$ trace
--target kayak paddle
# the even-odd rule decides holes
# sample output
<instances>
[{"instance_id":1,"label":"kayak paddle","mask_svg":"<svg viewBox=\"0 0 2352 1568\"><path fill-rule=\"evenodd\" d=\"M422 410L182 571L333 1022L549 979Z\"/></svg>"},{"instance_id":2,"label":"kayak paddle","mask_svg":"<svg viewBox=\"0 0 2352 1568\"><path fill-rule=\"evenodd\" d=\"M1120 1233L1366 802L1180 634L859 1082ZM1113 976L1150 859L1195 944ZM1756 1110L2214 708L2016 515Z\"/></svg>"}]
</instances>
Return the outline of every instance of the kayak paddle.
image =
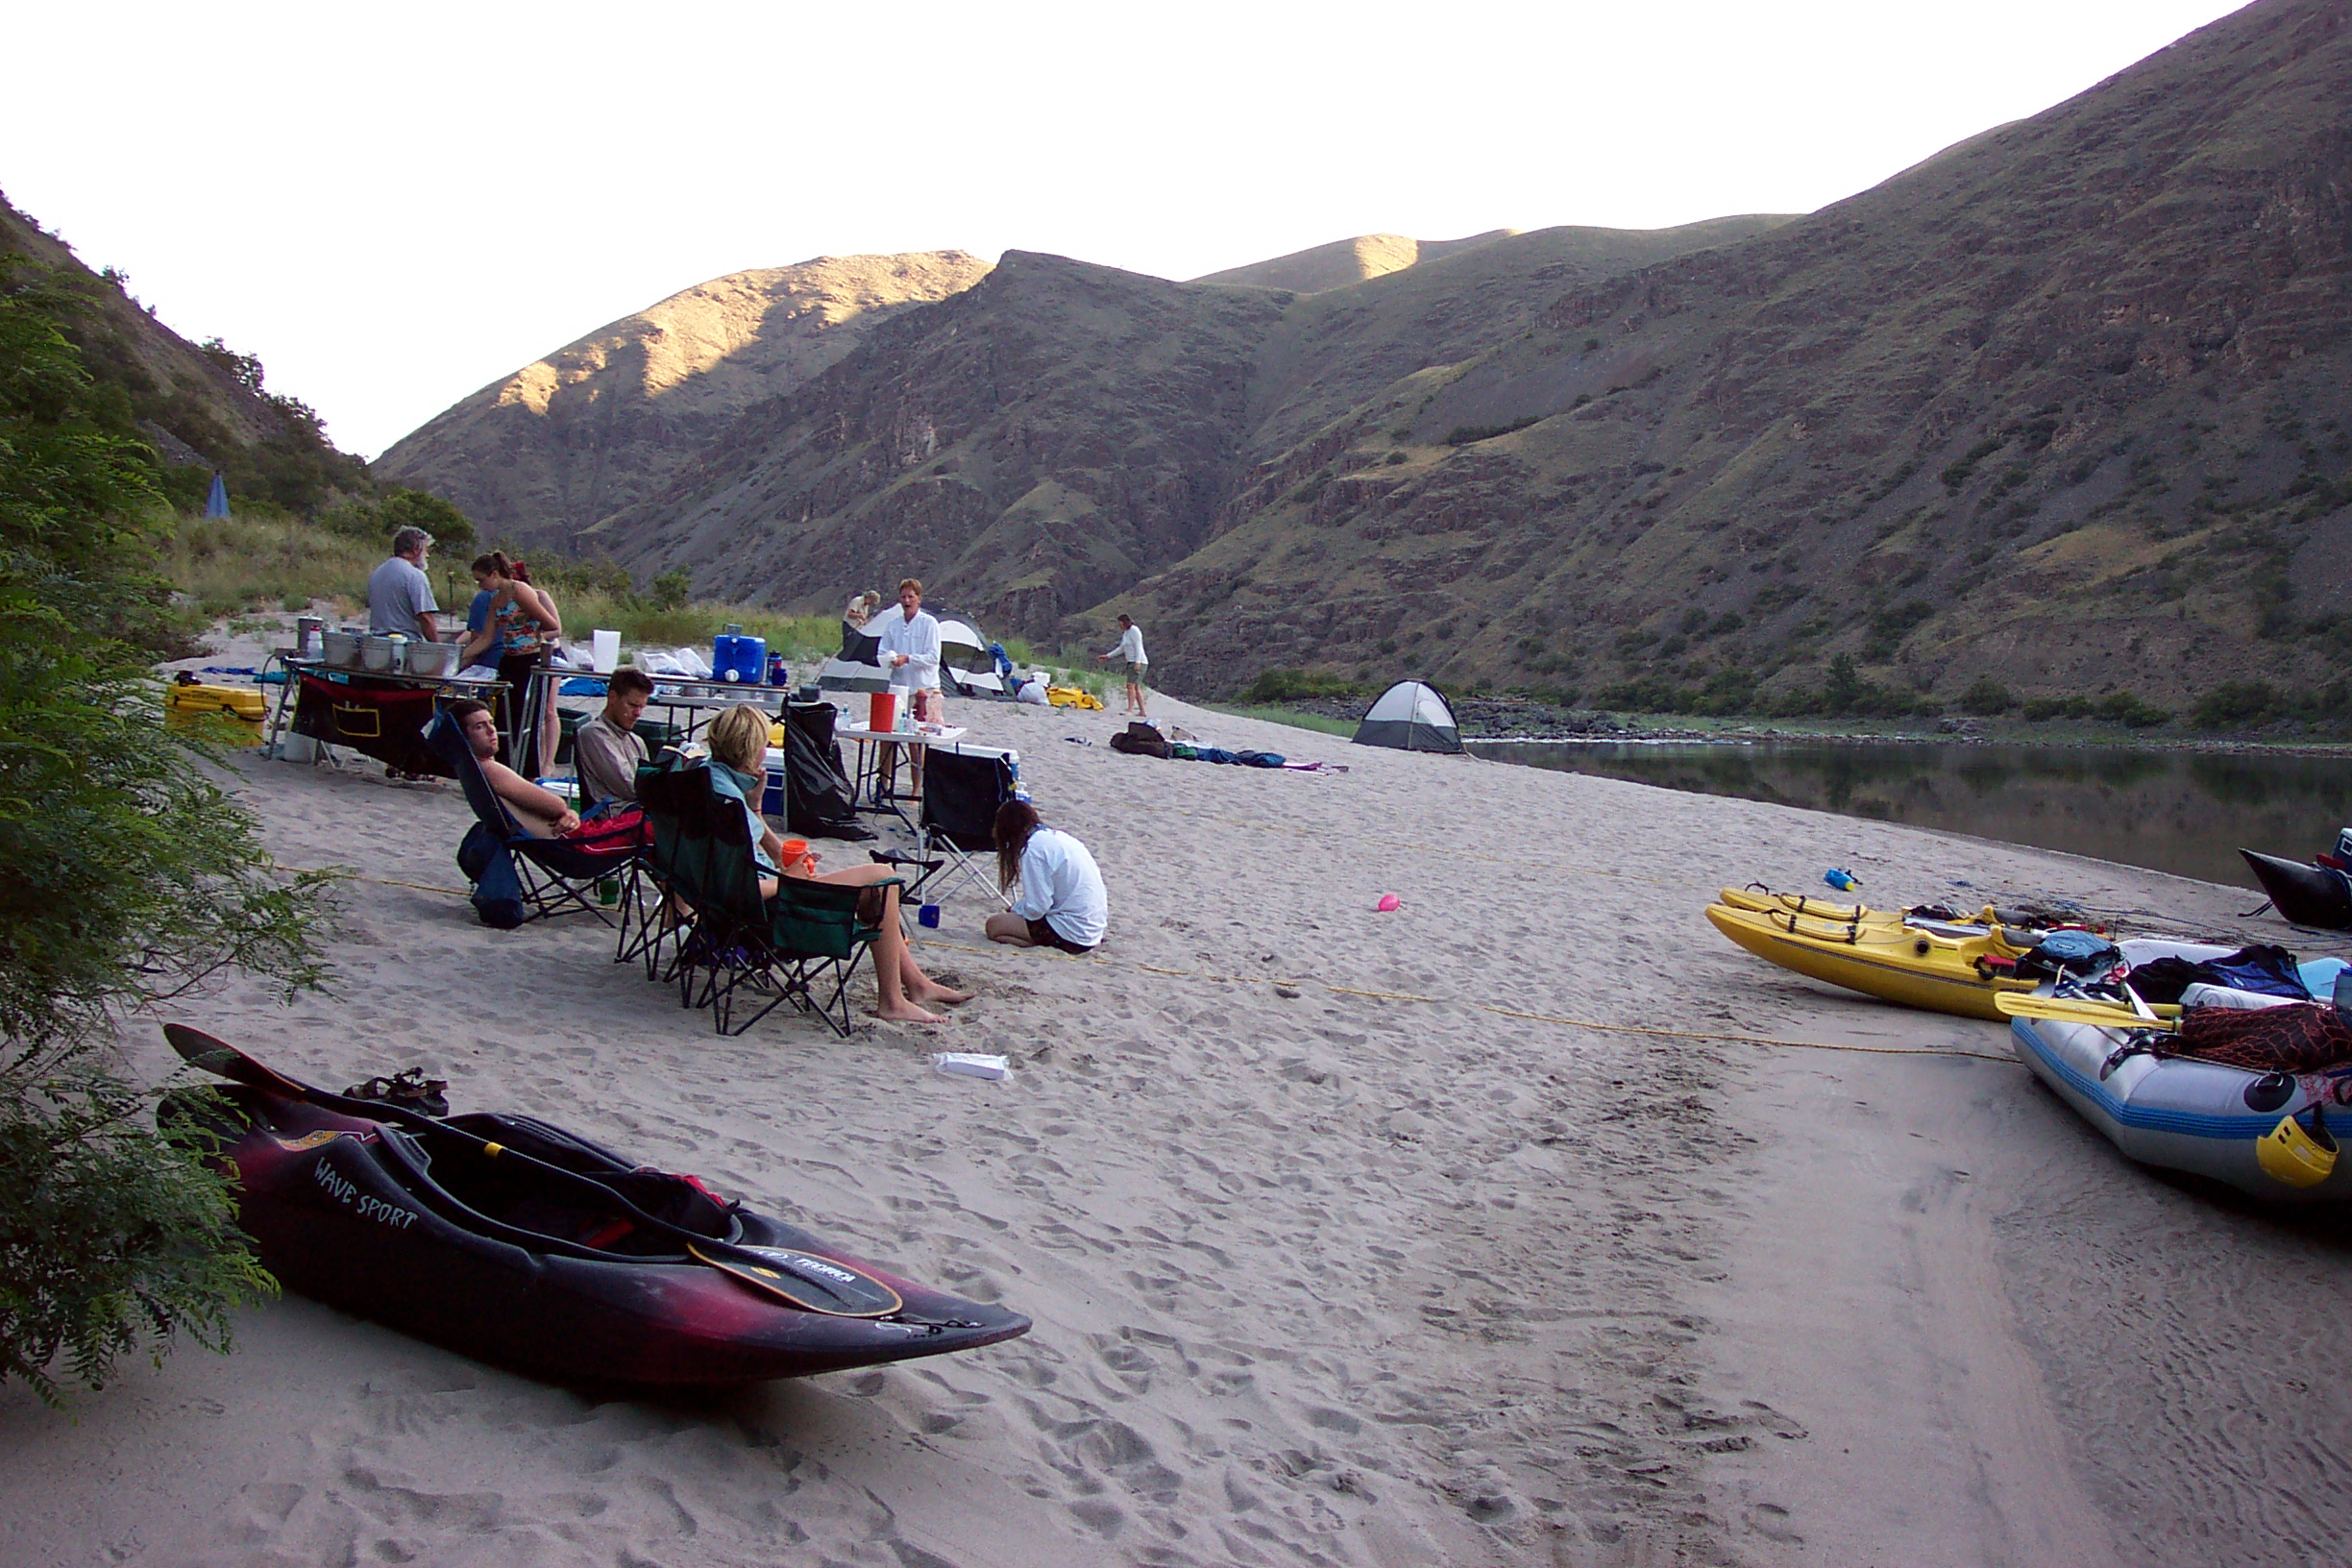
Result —
<instances>
[{"instance_id":1,"label":"kayak paddle","mask_svg":"<svg viewBox=\"0 0 2352 1568\"><path fill-rule=\"evenodd\" d=\"M2004 1016L2086 1024L2106 1028L2176 1028L2181 1008L2175 1004L2140 1004L2146 1017L2125 1004L2102 1002L2086 998L2068 998L2013 992L1995 995L1995 1005Z\"/></svg>"},{"instance_id":2,"label":"kayak paddle","mask_svg":"<svg viewBox=\"0 0 2352 1568\"><path fill-rule=\"evenodd\" d=\"M904 1299L886 1283L840 1261L784 1248L747 1246L711 1238L650 1214L610 1187L407 1108L378 1101L360 1101L305 1085L268 1066L212 1036L181 1024L164 1024L165 1037L183 1059L204 1071L289 1099L370 1119L425 1128L478 1149L485 1157L512 1161L568 1187L588 1188L641 1226L679 1241L694 1258L761 1292L781 1299L801 1310L831 1316L879 1318L901 1311Z\"/></svg>"}]
</instances>

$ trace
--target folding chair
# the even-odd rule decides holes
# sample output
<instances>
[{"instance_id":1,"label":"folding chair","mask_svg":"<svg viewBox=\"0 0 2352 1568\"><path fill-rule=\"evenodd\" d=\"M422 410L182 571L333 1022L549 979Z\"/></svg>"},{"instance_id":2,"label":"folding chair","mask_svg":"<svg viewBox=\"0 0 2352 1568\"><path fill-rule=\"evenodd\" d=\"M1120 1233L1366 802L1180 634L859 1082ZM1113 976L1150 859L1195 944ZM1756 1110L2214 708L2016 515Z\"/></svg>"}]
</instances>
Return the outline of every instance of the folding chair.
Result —
<instances>
[{"instance_id":1,"label":"folding chair","mask_svg":"<svg viewBox=\"0 0 2352 1568\"><path fill-rule=\"evenodd\" d=\"M595 887L601 880L622 875L638 854L635 839L616 836L612 842L540 839L524 831L489 783L456 722L445 711L436 714L423 734L428 747L452 769L485 838L511 857L520 887L525 921L582 911L610 925L615 921L595 901ZM469 869L469 876L478 883L479 875Z\"/></svg>"},{"instance_id":2,"label":"folding chair","mask_svg":"<svg viewBox=\"0 0 2352 1568\"><path fill-rule=\"evenodd\" d=\"M774 899L763 899L758 887L764 872L753 858L749 822L732 780L710 767L681 772L684 853L678 864L679 892L696 906L695 933L680 947L681 1003L711 1008L716 1032L740 1036L785 1000L818 1016L844 1039L852 1031L846 990L860 955L879 936L879 927L859 920L856 910L866 888L783 877ZM757 982L773 992L757 1011L739 1018L737 999ZM707 844L707 853L697 854L697 844Z\"/></svg>"},{"instance_id":3,"label":"folding chair","mask_svg":"<svg viewBox=\"0 0 2352 1568\"><path fill-rule=\"evenodd\" d=\"M959 883L968 884L1008 909L1011 903L993 880L994 823L998 809L1014 796L1014 777L1010 765L1001 757L967 755L936 749L928 756L918 831L917 857L920 875L908 896L920 903L934 903Z\"/></svg>"},{"instance_id":4,"label":"folding chair","mask_svg":"<svg viewBox=\"0 0 2352 1568\"><path fill-rule=\"evenodd\" d=\"M688 838L685 791L707 791L707 781L686 779L676 752L666 752L661 760L641 766L636 775L637 802L644 812L649 842L631 862L624 884L614 963L643 962L648 980L674 978L678 953L690 935L693 923L692 903L679 890L692 857L709 852L707 835L698 841Z\"/></svg>"}]
</instances>

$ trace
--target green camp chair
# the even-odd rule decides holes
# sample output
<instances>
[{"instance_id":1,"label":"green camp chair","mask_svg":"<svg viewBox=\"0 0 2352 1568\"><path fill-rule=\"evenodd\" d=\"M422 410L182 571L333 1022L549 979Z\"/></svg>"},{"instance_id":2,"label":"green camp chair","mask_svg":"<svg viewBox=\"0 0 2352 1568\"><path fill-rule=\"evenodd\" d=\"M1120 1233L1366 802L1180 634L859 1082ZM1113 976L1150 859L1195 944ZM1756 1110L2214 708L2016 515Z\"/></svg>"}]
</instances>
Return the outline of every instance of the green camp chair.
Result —
<instances>
[{"instance_id":1,"label":"green camp chair","mask_svg":"<svg viewBox=\"0 0 2352 1568\"><path fill-rule=\"evenodd\" d=\"M696 910L695 931L678 948L682 1006L709 1006L717 1033L739 1036L788 999L845 1038L852 1028L846 991L858 958L880 933L856 917L864 888L783 877L774 899L762 899L758 884L765 873L753 857L750 825L734 774L719 767L697 767L681 774L680 853L672 866L678 892ZM737 1005L746 991L768 990L765 1004L744 1017Z\"/></svg>"}]
</instances>

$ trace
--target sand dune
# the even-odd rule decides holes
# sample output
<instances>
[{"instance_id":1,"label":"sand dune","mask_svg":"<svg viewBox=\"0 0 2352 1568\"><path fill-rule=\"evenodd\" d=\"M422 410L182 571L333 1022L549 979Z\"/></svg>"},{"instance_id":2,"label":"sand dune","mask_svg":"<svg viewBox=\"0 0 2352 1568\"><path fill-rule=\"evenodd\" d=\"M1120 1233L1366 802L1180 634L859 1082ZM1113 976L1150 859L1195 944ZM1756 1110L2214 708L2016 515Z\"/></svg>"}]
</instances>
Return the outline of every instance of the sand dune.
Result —
<instances>
[{"instance_id":1,"label":"sand dune","mask_svg":"<svg viewBox=\"0 0 2352 1568\"><path fill-rule=\"evenodd\" d=\"M2247 1214L2126 1166L2009 1060L1998 1026L1896 1012L1780 975L1714 939L1697 910L1723 881L1809 884L1828 863L1856 865L1876 898L2048 891L2220 929L2242 894L2119 868L1859 821L1457 758L1402 755L1164 703L1203 736L1348 763L1347 774L1279 773L1117 756L1115 716L962 705L980 736L1017 745L1041 809L1094 847L1113 890L1112 935L1091 960L988 948L974 896L953 902L923 961L983 992L944 1030L871 1025L845 1042L781 1016L732 1041L610 957L608 934L579 923L500 935L476 924L449 857L465 819L453 790L254 761L241 770L288 865L355 865L335 943L342 992L281 1010L240 988L185 1012L294 1073L331 1085L414 1063L450 1078L459 1108L524 1107L827 1232L912 1274L1035 1315L1029 1337L968 1356L668 1403L546 1386L295 1298L249 1313L233 1359L185 1352L85 1402L71 1424L0 1388L0 1559L12 1563L1465 1563L2272 1561L2329 1553L2301 1499L2325 1494L2345 1396L2310 1368L2328 1301L2352 1272L2328 1222ZM1003 1051L1016 1071L994 1086L935 1075L928 1052ZM167 1053L144 1027L132 1048L159 1072Z\"/></svg>"}]
</instances>

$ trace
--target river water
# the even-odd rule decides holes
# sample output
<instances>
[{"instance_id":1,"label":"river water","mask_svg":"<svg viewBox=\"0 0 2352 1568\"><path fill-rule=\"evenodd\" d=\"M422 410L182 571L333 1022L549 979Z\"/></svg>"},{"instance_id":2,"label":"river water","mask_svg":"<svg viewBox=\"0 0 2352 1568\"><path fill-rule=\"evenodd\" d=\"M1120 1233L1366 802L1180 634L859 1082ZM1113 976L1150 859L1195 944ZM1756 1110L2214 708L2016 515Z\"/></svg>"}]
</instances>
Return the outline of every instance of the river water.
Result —
<instances>
[{"instance_id":1,"label":"river water","mask_svg":"<svg viewBox=\"0 0 2352 1568\"><path fill-rule=\"evenodd\" d=\"M2240 845L2299 861L2333 845L2339 829L2352 822L2352 758L1981 744L1769 741L1745 744L1687 743L1506 744L1468 742L1469 751L1499 760L1958 832L2090 856L2229 885L2255 886L2237 851Z\"/></svg>"}]
</instances>

